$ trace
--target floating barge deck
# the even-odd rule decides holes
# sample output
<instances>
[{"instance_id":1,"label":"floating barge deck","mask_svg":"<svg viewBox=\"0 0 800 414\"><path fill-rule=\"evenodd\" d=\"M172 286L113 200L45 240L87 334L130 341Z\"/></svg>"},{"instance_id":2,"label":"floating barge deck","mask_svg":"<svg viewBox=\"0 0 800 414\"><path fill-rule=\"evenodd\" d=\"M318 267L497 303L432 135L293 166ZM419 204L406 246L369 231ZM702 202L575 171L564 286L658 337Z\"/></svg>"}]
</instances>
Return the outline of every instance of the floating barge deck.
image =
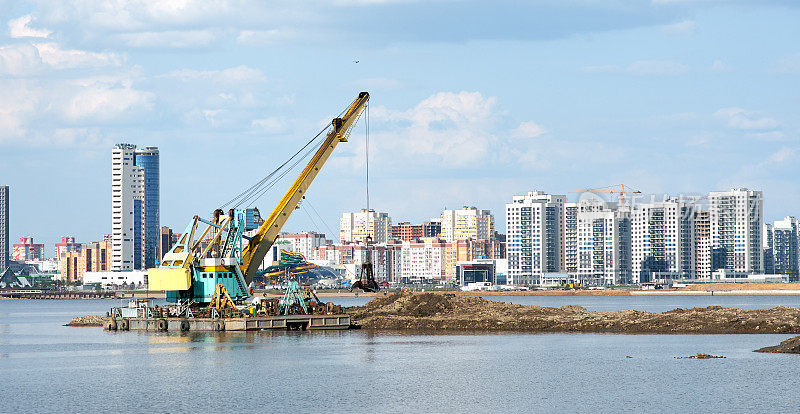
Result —
<instances>
[{"instance_id":1,"label":"floating barge deck","mask_svg":"<svg viewBox=\"0 0 800 414\"><path fill-rule=\"evenodd\" d=\"M142 318L136 317L132 318L114 317L110 318L105 327L106 330L130 330L190 332L195 331L245 331L270 330L345 330L351 328L351 317L346 314L338 314L334 315L295 315L252 317L215 318Z\"/></svg>"}]
</instances>

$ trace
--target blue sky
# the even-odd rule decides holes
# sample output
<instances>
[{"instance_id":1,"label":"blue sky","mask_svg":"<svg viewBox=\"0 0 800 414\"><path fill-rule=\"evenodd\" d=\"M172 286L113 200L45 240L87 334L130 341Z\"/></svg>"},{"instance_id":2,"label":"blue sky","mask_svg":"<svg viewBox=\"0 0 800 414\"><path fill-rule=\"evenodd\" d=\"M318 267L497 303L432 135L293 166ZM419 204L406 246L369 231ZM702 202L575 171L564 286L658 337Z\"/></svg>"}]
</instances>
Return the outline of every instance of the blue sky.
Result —
<instances>
[{"instance_id":1,"label":"blue sky","mask_svg":"<svg viewBox=\"0 0 800 414\"><path fill-rule=\"evenodd\" d=\"M621 183L649 194L694 194L740 186L764 190L766 220L800 214L800 189L797 182L800 121L800 4L793 1L657 0L465 1L341 0L322 2L223 0L219 1L0 1L0 184L12 185L12 241L28 234L49 245L68 233L87 243L110 231L110 150L117 141L161 148L161 223L181 230L195 213L203 216L268 173L352 101L361 89L371 92L370 120L371 207L390 213L394 221L421 221L440 214L442 209L470 205L491 209L499 219L510 196L536 189L558 194ZM361 123L311 188L307 206L295 213L285 229L337 232L340 213L364 207L364 129ZM280 194L276 190L256 203L266 214Z\"/></svg>"}]
</instances>

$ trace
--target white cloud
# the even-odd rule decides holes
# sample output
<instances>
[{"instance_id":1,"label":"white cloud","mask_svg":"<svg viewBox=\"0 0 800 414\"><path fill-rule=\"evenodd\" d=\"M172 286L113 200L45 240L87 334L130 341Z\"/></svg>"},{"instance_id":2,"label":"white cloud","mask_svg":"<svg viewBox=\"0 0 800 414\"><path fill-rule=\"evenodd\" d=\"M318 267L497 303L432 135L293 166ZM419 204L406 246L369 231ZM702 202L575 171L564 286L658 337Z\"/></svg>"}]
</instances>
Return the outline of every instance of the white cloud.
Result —
<instances>
[{"instance_id":1,"label":"white cloud","mask_svg":"<svg viewBox=\"0 0 800 414\"><path fill-rule=\"evenodd\" d=\"M79 91L69 98L63 110L63 114L67 120L75 122L80 121L92 123L112 121L121 118L128 118L127 113L151 110L154 97L152 93L125 87L116 87L104 84L96 84L88 87L82 87Z\"/></svg>"},{"instance_id":2,"label":"white cloud","mask_svg":"<svg viewBox=\"0 0 800 414\"><path fill-rule=\"evenodd\" d=\"M657 4L667 4L688 3L705 3L718 2L721 0L652 0L652 3Z\"/></svg>"},{"instance_id":3,"label":"white cloud","mask_svg":"<svg viewBox=\"0 0 800 414\"><path fill-rule=\"evenodd\" d=\"M767 158L767 162L774 164L779 164L783 163L787 161L793 161L797 158L798 148L783 147L772 154Z\"/></svg>"},{"instance_id":4,"label":"white cloud","mask_svg":"<svg viewBox=\"0 0 800 414\"><path fill-rule=\"evenodd\" d=\"M240 31L236 39L238 43L242 44L255 46L270 45L299 37L298 33L296 31L288 29L273 29L269 30L244 30Z\"/></svg>"},{"instance_id":5,"label":"white cloud","mask_svg":"<svg viewBox=\"0 0 800 414\"><path fill-rule=\"evenodd\" d=\"M547 132L540 124L532 121L520 122L516 128L505 128L505 114L498 106L498 98L485 96L478 92L437 92L408 110L396 111L380 106L371 108L371 141L375 149L370 151L377 163L389 168L426 171L443 168L479 168L496 164L513 165L523 169L543 169L549 164L538 155L547 152L538 141L531 139ZM357 142L353 147L358 154L336 162L347 164L352 169L362 168L363 151ZM362 139L355 133L351 139L355 141Z\"/></svg>"},{"instance_id":6,"label":"white cloud","mask_svg":"<svg viewBox=\"0 0 800 414\"><path fill-rule=\"evenodd\" d=\"M279 133L287 131L287 126L286 122L283 118L273 117L267 117L269 118L256 119L251 122L251 127L270 133Z\"/></svg>"},{"instance_id":7,"label":"white cloud","mask_svg":"<svg viewBox=\"0 0 800 414\"><path fill-rule=\"evenodd\" d=\"M753 132L752 135L754 138L764 141L786 141L789 139L784 132L779 130L774 130L770 131Z\"/></svg>"},{"instance_id":8,"label":"white cloud","mask_svg":"<svg viewBox=\"0 0 800 414\"><path fill-rule=\"evenodd\" d=\"M125 33L117 36L124 44L131 47L144 48L195 48L208 46L216 40L217 36L213 30L172 30L170 31L160 31L156 32L152 31L144 32Z\"/></svg>"},{"instance_id":9,"label":"white cloud","mask_svg":"<svg viewBox=\"0 0 800 414\"><path fill-rule=\"evenodd\" d=\"M361 90L375 91L373 90L394 90L399 88L403 85L400 81L393 79L378 77L376 78L372 78L360 79L350 83Z\"/></svg>"},{"instance_id":10,"label":"white cloud","mask_svg":"<svg viewBox=\"0 0 800 414\"><path fill-rule=\"evenodd\" d=\"M688 147L703 146L709 143L710 139L711 138L707 135L699 134L701 135L696 135L689 138L684 144Z\"/></svg>"},{"instance_id":11,"label":"white cloud","mask_svg":"<svg viewBox=\"0 0 800 414\"><path fill-rule=\"evenodd\" d=\"M786 56L779 60L776 65L772 68L771 72L776 73L786 74L793 73L800 73L800 54L795 54Z\"/></svg>"},{"instance_id":12,"label":"white cloud","mask_svg":"<svg viewBox=\"0 0 800 414\"><path fill-rule=\"evenodd\" d=\"M29 76L40 72L43 68L42 60L36 47L26 44L19 44L15 45L0 46L0 74L14 76Z\"/></svg>"},{"instance_id":13,"label":"white cloud","mask_svg":"<svg viewBox=\"0 0 800 414\"><path fill-rule=\"evenodd\" d=\"M227 83L257 83L266 81L266 77L262 71L257 69L251 68L245 65L242 65L221 70L205 70L183 69L170 72L159 77L174 79L185 82L204 81Z\"/></svg>"},{"instance_id":14,"label":"white cloud","mask_svg":"<svg viewBox=\"0 0 800 414\"><path fill-rule=\"evenodd\" d=\"M252 6L252 4L240 4L248 2L219 0L122 0L118 1L96 0L72 0L68 2L47 2L39 8L45 20L59 23L72 22L82 22L86 27L117 32L149 31L158 28L184 27L198 23L245 13L240 7Z\"/></svg>"},{"instance_id":15,"label":"white cloud","mask_svg":"<svg viewBox=\"0 0 800 414\"><path fill-rule=\"evenodd\" d=\"M662 26L662 30L666 33L676 35L690 35L695 33L697 26L696 22L689 20L679 22Z\"/></svg>"},{"instance_id":16,"label":"white cloud","mask_svg":"<svg viewBox=\"0 0 800 414\"><path fill-rule=\"evenodd\" d=\"M115 53L102 53L71 49L65 50L61 49L59 45L55 43L42 43L34 45L37 49L41 58L42 62L54 68L100 67L105 66L120 66L124 60L121 56Z\"/></svg>"},{"instance_id":17,"label":"white cloud","mask_svg":"<svg viewBox=\"0 0 800 414\"><path fill-rule=\"evenodd\" d=\"M103 135L97 125L119 122L129 122L146 113L153 107L154 94L133 88L133 79L130 74L120 74L72 79L0 78L0 88L4 93L0 95L0 142L30 146L44 145L75 146L89 145Z\"/></svg>"},{"instance_id":18,"label":"white cloud","mask_svg":"<svg viewBox=\"0 0 800 414\"><path fill-rule=\"evenodd\" d=\"M496 116L495 109L497 99L492 97L484 98L479 92L462 92L456 93L440 92L424 100L413 108L403 112L378 110L371 113L378 119L382 118L397 126L389 132L384 132L385 138L379 141L385 142L392 151L399 151L411 157L419 156L431 157L446 167L463 166L487 157L492 143L497 140L490 128Z\"/></svg>"},{"instance_id":19,"label":"white cloud","mask_svg":"<svg viewBox=\"0 0 800 414\"><path fill-rule=\"evenodd\" d=\"M720 60L715 60L712 64L709 69L712 72L719 73L726 72L730 72L732 69L729 65L724 62Z\"/></svg>"},{"instance_id":20,"label":"white cloud","mask_svg":"<svg viewBox=\"0 0 800 414\"><path fill-rule=\"evenodd\" d=\"M124 60L121 56L113 53L101 53L70 49L66 50L61 49L56 43L41 43L37 44L14 44L0 47L0 74L23 77L37 76L46 70L54 70L70 68L93 68L107 66L120 66Z\"/></svg>"},{"instance_id":21,"label":"white cloud","mask_svg":"<svg viewBox=\"0 0 800 414\"><path fill-rule=\"evenodd\" d=\"M689 71L689 66L677 62L669 61L636 61L626 66L606 65L584 67L581 71L589 73L627 73L641 76L648 75L677 75L685 73Z\"/></svg>"},{"instance_id":22,"label":"white cloud","mask_svg":"<svg viewBox=\"0 0 800 414\"><path fill-rule=\"evenodd\" d=\"M13 19L8 22L9 34L11 38L23 38L27 37L46 38L53 32L45 29L35 29L28 26L32 21L32 16L29 14L15 19Z\"/></svg>"},{"instance_id":23,"label":"white cloud","mask_svg":"<svg viewBox=\"0 0 800 414\"><path fill-rule=\"evenodd\" d=\"M521 122L517 128L511 131L511 137L516 138L533 138L537 137L546 133L547 131L544 127L532 121Z\"/></svg>"},{"instance_id":24,"label":"white cloud","mask_svg":"<svg viewBox=\"0 0 800 414\"><path fill-rule=\"evenodd\" d=\"M779 124L775 119L769 117L763 116L758 112L735 107L719 109L714 115L720 118L724 119L729 127L744 130L769 130L777 128Z\"/></svg>"},{"instance_id":25,"label":"white cloud","mask_svg":"<svg viewBox=\"0 0 800 414\"><path fill-rule=\"evenodd\" d=\"M629 72L638 75L676 75L684 73L688 71L689 67L680 63L669 61L638 61L629 65L626 69Z\"/></svg>"}]
</instances>

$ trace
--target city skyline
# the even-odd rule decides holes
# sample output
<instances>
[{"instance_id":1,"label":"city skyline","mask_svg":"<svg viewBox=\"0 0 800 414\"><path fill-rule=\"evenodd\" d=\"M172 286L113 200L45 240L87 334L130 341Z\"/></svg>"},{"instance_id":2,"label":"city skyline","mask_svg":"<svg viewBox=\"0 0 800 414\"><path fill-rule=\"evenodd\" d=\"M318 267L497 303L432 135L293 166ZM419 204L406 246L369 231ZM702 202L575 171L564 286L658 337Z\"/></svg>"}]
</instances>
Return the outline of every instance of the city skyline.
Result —
<instances>
[{"instance_id":1,"label":"city skyline","mask_svg":"<svg viewBox=\"0 0 800 414\"><path fill-rule=\"evenodd\" d=\"M686 212L708 211L709 207L708 200L710 193L738 190L739 186L726 190L708 191L705 195L693 193L689 194L643 194L639 193L627 196L626 207L632 208L653 203L660 203L674 201L685 203L691 207ZM508 197L517 198L530 191L548 196L554 196L563 197L564 202L574 203L585 200L594 200L601 203L615 206L619 204L619 195L610 195L604 192L596 192L591 190L573 191L574 194L559 194L559 192L549 192L538 189L520 190L516 193L505 195L506 199L498 199L501 205L508 206ZM421 215L422 219L409 219L405 216L397 220L391 209L371 210L387 216L391 221L392 227L398 224L422 225L433 220L441 220L442 212L477 208L495 217L504 217L505 207L497 210L477 207L467 202L454 210L447 207L442 208L439 212L433 211ZM302 233L307 232L324 234L329 236L334 233L333 240L338 241L339 237L342 214L355 214L357 213L338 212L337 223L322 223L318 220L311 221L308 227L293 226L290 218L287 229L281 233ZM45 245L45 257L55 257L53 247L64 241L64 237L74 237L77 243L87 243L101 241L107 236L111 236L113 232L109 232L83 238L70 234L64 233L55 240L42 241L41 237L30 232L20 232L18 237L9 235L10 240L33 237ZM764 214L762 224L768 225L790 217L800 217L800 207L797 213L769 219ZM501 234L507 234L507 220L500 220L494 218L494 230ZM185 225L177 224L169 225L162 223L158 230L165 226L179 235ZM13 213L9 222L13 225ZM295 213L293 217L302 215ZM360 209L361 213L366 210Z\"/></svg>"},{"instance_id":2,"label":"city skyline","mask_svg":"<svg viewBox=\"0 0 800 414\"><path fill-rule=\"evenodd\" d=\"M646 193L701 193L745 186L765 193L765 219L772 221L791 214L800 201L800 185L790 178L798 174L798 98L794 92L800 73L800 50L790 41L799 37L800 8L787 2L661 1L619 3L543 2L534 4L461 2L336 2L312 8L284 3L285 19L276 19L259 3L193 2L167 7L162 3L136 6L87 2L73 9L57 3L12 2L0 12L0 83L15 99L0 99L0 178L13 188L11 240L30 235L50 246L66 234L90 241L109 231L107 148L118 142L158 146L162 153L162 223L179 230L195 214L205 215L273 168L306 141L361 90L371 91L371 206L410 221L423 222L433 211L469 204L500 212L507 196L539 188L553 194L623 182ZM341 212L364 208L363 123L337 152L307 197L332 228ZM236 168L198 169L213 156L236 161ZM293 216L287 230L315 229L303 213ZM435 26L419 16L446 16ZM266 198L257 204L264 212L274 204ZM212 195L196 190L200 187L217 189Z\"/></svg>"}]
</instances>

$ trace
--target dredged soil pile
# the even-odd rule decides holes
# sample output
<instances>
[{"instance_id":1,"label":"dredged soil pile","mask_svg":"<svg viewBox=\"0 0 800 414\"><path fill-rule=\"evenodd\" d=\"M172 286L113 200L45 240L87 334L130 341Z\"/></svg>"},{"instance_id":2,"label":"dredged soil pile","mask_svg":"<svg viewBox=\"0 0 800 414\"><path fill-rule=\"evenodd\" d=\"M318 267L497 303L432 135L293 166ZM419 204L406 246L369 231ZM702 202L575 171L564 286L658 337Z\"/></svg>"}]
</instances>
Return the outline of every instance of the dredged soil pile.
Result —
<instances>
[{"instance_id":1,"label":"dredged soil pile","mask_svg":"<svg viewBox=\"0 0 800 414\"><path fill-rule=\"evenodd\" d=\"M99 326L103 326L107 318L101 316L91 315L89 316L85 316L75 317L68 323L64 326L81 326L90 327Z\"/></svg>"},{"instance_id":2,"label":"dredged soil pile","mask_svg":"<svg viewBox=\"0 0 800 414\"><path fill-rule=\"evenodd\" d=\"M772 353L781 353L800 354L800 336L796 336L782 341L779 345L762 348L755 351L755 352Z\"/></svg>"},{"instance_id":3,"label":"dredged soil pile","mask_svg":"<svg viewBox=\"0 0 800 414\"><path fill-rule=\"evenodd\" d=\"M396 293L385 297L372 300L363 306L347 308L354 322L365 329L380 330L459 331L478 332L562 332L692 334L800 333L800 309L789 307L780 307L758 310L746 310L713 306L705 308L677 309L658 314L642 311L629 310L610 312L593 312L579 306L566 306L554 308L525 305L518 305L479 298L430 293L408 294Z\"/></svg>"}]
</instances>

